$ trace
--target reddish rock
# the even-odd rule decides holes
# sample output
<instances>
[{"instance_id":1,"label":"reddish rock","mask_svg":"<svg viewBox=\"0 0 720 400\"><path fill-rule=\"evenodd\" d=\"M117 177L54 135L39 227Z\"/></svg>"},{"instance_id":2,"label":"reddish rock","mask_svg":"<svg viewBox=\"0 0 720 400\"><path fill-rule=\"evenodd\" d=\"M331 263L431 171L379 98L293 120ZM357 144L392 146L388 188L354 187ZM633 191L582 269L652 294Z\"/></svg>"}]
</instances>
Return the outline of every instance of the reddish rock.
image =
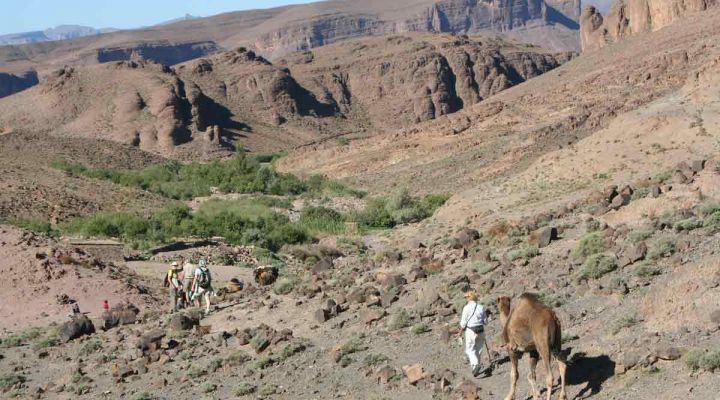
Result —
<instances>
[{"instance_id":1,"label":"reddish rock","mask_svg":"<svg viewBox=\"0 0 720 400\"><path fill-rule=\"evenodd\" d=\"M425 374L423 368L420 364L416 364L412 365L407 365L402 367L403 372L407 380L407 383L411 385L415 385L425 377Z\"/></svg>"}]
</instances>

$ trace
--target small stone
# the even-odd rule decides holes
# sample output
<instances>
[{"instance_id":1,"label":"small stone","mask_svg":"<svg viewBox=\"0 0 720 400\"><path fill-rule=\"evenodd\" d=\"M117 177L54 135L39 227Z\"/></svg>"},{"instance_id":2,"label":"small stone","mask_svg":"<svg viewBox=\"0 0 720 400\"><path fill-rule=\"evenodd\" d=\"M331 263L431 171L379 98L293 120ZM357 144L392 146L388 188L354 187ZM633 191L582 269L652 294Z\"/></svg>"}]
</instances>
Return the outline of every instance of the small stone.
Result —
<instances>
[{"instance_id":1,"label":"small stone","mask_svg":"<svg viewBox=\"0 0 720 400\"><path fill-rule=\"evenodd\" d=\"M314 318L318 323L322 323L326 322L329 318L329 314L327 310L323 309L317 309L314 314Z\"/></svg>"},{"instance_id":2,"label":"small stone","mask_svg":"<svg viewBox=\"0 0 720 400\"><path fill-rule=\"evenodd\" d=\"M384 310L376 308L366 308L360 311L360 318L365 324L369 324L373 322L378 321L383 318L387 314Z\"/></svg>"},{"instance_id":3,"label":"small stone","mask_svg":"<svg viewBox=\"0 0 720 400\"><path fill-rule=\"evenodd\" d=\"M553 227L544 227L531 232L528 238L528 243L531 245L537 246L538 248L542 248L548 246L552 240L556 240L558 237L558 233L557 228Z\"/></svg>"}]
</instances>

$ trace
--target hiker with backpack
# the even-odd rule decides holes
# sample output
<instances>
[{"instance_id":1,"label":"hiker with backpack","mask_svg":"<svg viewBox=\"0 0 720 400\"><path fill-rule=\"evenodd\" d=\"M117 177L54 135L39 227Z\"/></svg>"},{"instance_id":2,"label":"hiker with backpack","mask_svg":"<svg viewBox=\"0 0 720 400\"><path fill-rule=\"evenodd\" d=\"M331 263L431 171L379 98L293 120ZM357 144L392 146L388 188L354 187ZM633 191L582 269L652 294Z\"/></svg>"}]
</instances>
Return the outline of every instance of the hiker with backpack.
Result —
<instances>
[{"instance_id":1,"label":"hiker with backpack","mask_svg":"<svg viewBox=\"0 0 720 400\"><path fill-rule=\"evenodd\" d=\"M165 282L165 286L169 288L171 305L171 312L177 311L179 306L179 301L181 301L182 291L182 286L180 277L180 273L182 270L178 262L173 262L166 276Z\"/></svg>"},{"instance_id":2,"label":"hiker with backpack","mask_svg":"<svg viewBox=\"0 0 720 400\"><path fill-rule=\"evenodd\" d=\"M465 333L465 351L471 366L473 376L477 376L480 372L480 355L483 349L485 342L485 334L484 329L486 322L486 311L483 305L478 302L478 296L476 290L470 290L463 295L467 300L467 304L463 307L460 324L461 332Z\"/></svg>"},{"instance_id":3,"label":"hiker with backpack","mask_svg":"<svg viewBox=\"0 0 720 400\"><path fill-rule=\"evenodd\" d=\"M195 303L196 307L201 307L201 298L204 298L206 306L206 314L210 313L210 297L213 293L212 282L212 278L206 260L202 259L199 262L199 267L195 270L192 288L193 295L192 296Z\"/></svg>"},{"instance_id":4,"label":"hiker with backpack","mask_svg":"<svg viewBox=\"0 0 720 400\"><path fill-rule=\"evenodd\" d=\"M194 253L192 258L185 261L183 265L183 272L182 274L183 286L185 294L185 300L186 304L192 304L192 288L194 277L195 272L197 268L197 265L194 260L198 258Z\"/></svg>"}]
</instances>

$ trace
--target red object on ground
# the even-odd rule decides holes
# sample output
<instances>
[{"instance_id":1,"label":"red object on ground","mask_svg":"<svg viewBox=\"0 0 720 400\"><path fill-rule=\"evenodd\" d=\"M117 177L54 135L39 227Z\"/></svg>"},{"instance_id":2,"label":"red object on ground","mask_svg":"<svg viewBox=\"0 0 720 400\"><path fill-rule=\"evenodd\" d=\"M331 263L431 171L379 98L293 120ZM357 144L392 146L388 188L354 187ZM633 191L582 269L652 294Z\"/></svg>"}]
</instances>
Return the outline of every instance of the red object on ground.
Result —
<instances>
[{"instance_id":1,"label":"red object on ground","mask_svg":"<svg viewBox=\"0 0 720 400\"><path fill-rule=\"evenodd\" d=\"M108 311L109 309L109 305L107 300L104 300L103 302L103 306L102 306L104 311Z\"/></svg>"}]
</instances>

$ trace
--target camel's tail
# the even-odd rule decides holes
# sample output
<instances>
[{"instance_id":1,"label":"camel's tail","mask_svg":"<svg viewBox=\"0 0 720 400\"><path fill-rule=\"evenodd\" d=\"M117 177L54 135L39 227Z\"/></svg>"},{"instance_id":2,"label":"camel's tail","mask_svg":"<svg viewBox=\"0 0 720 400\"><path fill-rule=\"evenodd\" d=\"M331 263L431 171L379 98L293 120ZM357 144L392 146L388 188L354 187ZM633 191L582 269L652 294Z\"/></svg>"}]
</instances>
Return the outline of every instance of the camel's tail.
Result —
<instances>
[{"instance_id":1,"label":"camel's tail","mask_svg":"<svg viewBox=\"0 0 720 400\"><path fill-rule=\"evenodd\" d=\"M561 361L566 361L567 355L562 350L562 339L561 324L557 316L554 316L553 321L553 326L550 333L550 348L551 352L555 358Z\"/></svg>"}]
</instances>

